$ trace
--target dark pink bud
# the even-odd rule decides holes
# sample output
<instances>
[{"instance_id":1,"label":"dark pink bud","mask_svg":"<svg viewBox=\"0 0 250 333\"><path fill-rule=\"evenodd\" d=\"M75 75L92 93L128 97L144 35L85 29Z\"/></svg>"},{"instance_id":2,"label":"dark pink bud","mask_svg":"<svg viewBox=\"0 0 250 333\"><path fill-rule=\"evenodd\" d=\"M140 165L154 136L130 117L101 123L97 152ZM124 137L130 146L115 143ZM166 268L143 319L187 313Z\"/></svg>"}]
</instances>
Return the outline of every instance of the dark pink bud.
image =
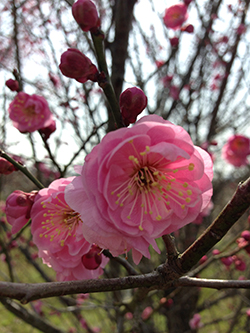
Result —
<instances>
[{"instance_id":1,"label":"dark pink bud","mask_svg":"<svg viewBox=\"0 0 250 333\"><path fill-rule=\"evenodd\" d=\"M232 257L230 255L229 257L225 257L220 259L221 261L224 265L229 267L233 262L234 261Z\"/></svg>"},{"instance_id":2,"label":"dark pink bud","mask_svg":"<svg viewBox=\"0 0 250 333\"><path fill-rule=\"evenodd\" d=\"M93 31L100 27L100 21L95 4L92 1L88 0L78 0L77 2L73 4L72 9L72 13L75 20L79 25L82 30L86 32L89 31Z\"/></svg>"},{"instance_id":3,"label":"dark pink bud","mask_svg":"<svg viewBox=\"0 0 250 333\"><path fill-rule=\"evenodd\" d=\"M234 259L235 269L241 271L245 271L246 269L246 263L240 258L236 256L234 256L233 259Z\"/></svg>"},{"instance_id":4,"label":"dark pink bud","mask_svg":"<svg viewBox=\"0 0 250 333\"><path fill-rule=\"evenodd\" d=\"M54 119L51 119L51 124L46 127L40 129L39 132L40 132L42 136L45 141L48 140L48 139L53 132L55 132L56 128L56 123Z\"/></svg>"},{"instance_id":5,"label":"dark pink bud","mask_svg":"<svg viewBox=\"0 0 250 333\"><path fill-rule=\"evenodd\" d=\"M246 241L250 241L250 231L249 230L245 230L241 233L241 237L243 237Z\"/></svg>"},{"instance_id":6,"label":"dark pink bud","mask_svg":"<svg viewBox=\"0 0 250 333\"><path fill-rule=\"evenodd\" d=\"M15 91L18 92L19 90L19 84L17 80L10 79L6 81L5 84L11 91Z\"/></svg>"},{"instance_id":7,"label":"dark pink bud","mask_svg":"<svg viewBox=\"0 0 250 333\"><path fill-rule=\"evenodd\" d=\"M240 35L244 34L246 31L246 26L244 24L240 24L238 28L237 29L237 34Z\"/></svg>"},{"instance_id":8,"label":"dark pink bud","mask_svg":"<svg viewBox=\"0 0 250 333\"><path fill-rule=\"evenodd\" d=\"M136 87L132 87L125 90L120 96L119 103L123 120L125 125L127 126L131 123L135 122L138 115L146 108L147 104L147 98L143 91L140 89Z\"/></svg>"},{"instance_id":9,"label":"dark pink bud","mask_svg":"<svg viewBox=\"0 0 250 333\"><path fill-rule=\"evenodd\" d=\"M6 216L8 223L12 225L12 234L14 234L21 230L28 221L30 217L30 214L31 208L34 202L34 199L37 193L37 191L33 191L30 193L26 193L22 191L17 190L15 191L9 195L6 201L6 206L5 210Z\"/></svg>"},{"instance_id":10,"label":"dark pink bud","mask_svg":"<svg viewBox=\"0 0 250 333\"><path fill-rule=\"evenodd\" d=\"M189 33L193 33L194 32L194 28L192 24L189 24L181 28L181 31Z\"/></svg>"},{"instance_id":11,"label":"dark pink bud","mask_svg":"<svg viewBox=\"0 0 250 333\"><path fill-rule=\"evenodd\" d=\"M217 249L214 249L212 252L213 255L219 255L220 253L221 252Z\"/></svg>"},{"instance_id":12,"label":"dark pink bud","mask_svg":"<svg viewBox=\"0 0 250 333\"><path fill-rule=\"evenodd\" d=\"M194 0L184 0L185 5L187 6Z\"/></svg>"},{"instance_id":13,"label":"dark pink bud","mask_svg":"<svg viewBox=\"0 0 250 333\"><path fill-rule=\"evenodd\" d=\"M199 263L202 264L207 261L207 256L205 255L200 259Z\"/></svg>"},{"instance_id":14,"label":"dark pink bud","mask_svg":"<svg viewBox=\"0 0 250 333\"><path fill-rule=\"evenodd\" d=\"M170 43L172 47L177 47L179 43L179 38L177 37L172 37L174 38L170 38Z\"/></svg>"},{"instance_id":15,"label":"dark pink bud","mask_svg":"<svg viewBox=\"0 0 250 333\"><path fill-rule=\"evenodd\" d=\"M178 100L179 98L179 88L173 85L173 86L170 87L169 94L174 100Z\"/></svg>"},{"instance_id":16,"label":"dark pink bud","mask_svg":"<svg viewBox=\"0 0 250 333\"><path fill-rule=\"evenodd\" d=\"M61 55L61 62L59 66L60 69L63 75L67 77L76 79L79 82L84 83L88 80L91 80L95 82L97 81L97 77L98 71L96 67L91 61L91 60L78 50L73 48L69 48L68 50Z\"/></svg>"},{"instance_id":17,"label":"dark pink bud","mask_svg":"<svg viewBox=\"0 0 250 333\"><path fill-rule=\"evenodd\" d=\"M12 163L11 163L5 159L1 157L0 158L0 174L8 175L17 170Z\"/></svg>"},{"instance_id":18,"label":"dark pink bud","mask_svg":"<svg viewBox=\"0 0 250 333\"><path fill-rule=\"evenodd\" d=\"M82 256L82 262L85 268L90 270L94 270L98 268L100 265L102 261L102 257L101 250L98 246L94 245L93 244L89 252L86 254Z\"/></svg>"}]
</instances>

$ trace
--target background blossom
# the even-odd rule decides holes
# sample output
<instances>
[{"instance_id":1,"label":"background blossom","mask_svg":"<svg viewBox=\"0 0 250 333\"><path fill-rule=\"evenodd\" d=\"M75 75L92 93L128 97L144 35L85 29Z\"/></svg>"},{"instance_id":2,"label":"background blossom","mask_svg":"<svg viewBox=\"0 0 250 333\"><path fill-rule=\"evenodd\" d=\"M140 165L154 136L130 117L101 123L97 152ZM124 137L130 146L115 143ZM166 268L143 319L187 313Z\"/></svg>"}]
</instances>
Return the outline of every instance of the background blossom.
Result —
<instances>
[{"instance_id":1,"label":"background blossom","mask_svg":"<svg viewBox=\"0 0 250 333\"><path fill-rule=\"evenodd\" d=\"M184 129L169 122L156 115L152 115L141 118L132 128L123 128L107 134L86 158L80 176L75 178L72 183L67 186L65 194L66 201L73 209L81 214L82 223L82 231L88 241L108 250L115 256L133 249L133 258L136 264L140 261L142 255L150 257L148 250L149 243L158 251L155 239L165 234L170 233L195 220L199 213L209 204L212 193L212 162L210 156L202 149L194 146L189 135Z\"/></svg>"},{"instance_id":2,"label":"background blossom","mask_svg":"<svg viewBox=\"0 0 250 333\"><path fill-rule=\"evenodd\" d=\"M248 137L241 135L234 135L229 138L227 143L223 146L222 151L222 157L229 163L237 167L238 167L249 164L248 163L247 157L250 153L250 140Z\"/></svg>"},{"instance_id":3,"label":"background blossom","mask_svg":"<svg viewBox=\"0 0 250 333\"><path fill-rule=\"evenodd\" d=\"M11 103L9 107L9 116L13 123L13 126L17 128L21 133L33 132L39 129L44 128L51 125L52 120L53 116L50 110L47 102L44 97L35 94L33 95L29 95L23 92L19 92Z\"/></svg>"}]
</instances>

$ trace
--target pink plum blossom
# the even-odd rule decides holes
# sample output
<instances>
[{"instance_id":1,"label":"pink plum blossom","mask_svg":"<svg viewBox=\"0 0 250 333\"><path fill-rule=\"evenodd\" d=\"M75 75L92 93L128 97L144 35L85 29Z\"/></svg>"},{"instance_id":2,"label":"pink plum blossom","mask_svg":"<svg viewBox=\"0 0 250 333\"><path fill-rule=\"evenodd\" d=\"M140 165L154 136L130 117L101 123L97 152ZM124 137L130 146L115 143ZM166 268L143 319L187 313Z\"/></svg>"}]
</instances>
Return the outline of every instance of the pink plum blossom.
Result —
<instances>
[{"instance_id":1,"label":"pink plum blossom","mask_svg":"<svg viewBox=\"0 0 250 333\"><path fill-rule=\"evenodd\" d=\"M21 133L25 133L29 132L30 133L50 125L53 118L53 116L50 110L47 102L44 97L35 94L29 95L23 92L19 92L11 103L9 107L9 116L13 123L13 126L17 128Z\"/></svg>"},{"instance_id":2,"label":"pink plum blossom","mask_svg":"<svg viewBox=\"0 0 250 333\"><path fill-rule=\"evenodd\" d=\"M30 219L30 213L37 191L34 191L30 193L26 193L22 191L18 190L16 190L7 197L5 210L6 216L8 223L12 225L12 231L11 229L12 234L14 234L20 231Z\"/></svg>"},{"instance_id":3,"label":"pink plum blossom","mask_svg":"<svg viewBox=\"0 0 250 333\"><path fill-rule=\"evenodd\" d=\"M187 7L184 3L179 3L169 7L165 10L165 14L163 19L164 21L165 26L174 30L176 30L180 29L182 25L187 19L188 18Z\"/></svg>"},{"instance_id":4,"label":"pink plum blossom","mask_svg":"<svg viewBox=\"0 0 250 333\"><path fill-rule=\"evenodd\" d=\"M56 271L58 280L62 281L97 278L103 273L103 268L109 260L99 253L95 250L95 254L101 257L98 262L94 260L95 264L86 268L82 260L92 249L92 244L88 243L85 239L82 232L80 214L72 210L65 201L64 196L65 187L75 178L71 177L69 178L63 178L53 181L48 188L44 188L38 192L30 214L32 219L31 230L33 236L33 240L39 250L39 255L43 260L43 262Z\"/></svg>"},{"instance_id":5,"label":"pink plum blossom","mask_svg":"<svg viewBox=\"0 0 250 333\"><path fill-rule=\"evenodd\" d=\"M189 322L189 325L192 330L195 330L201 327L202 327L201 318L200 314L197 313L195 314L194 315Z\"/></svg>"},{"instance_id":6,"label":"pink plum blossom","mask_svg":"<svg viewBox=\"0 0 250 333\"><path fill-rule=\"evenodd\" d=\"M234 135L229 138L227 143L223 146L222 151L222 157L229 163L237 167L238 167L249 164L248 163L247 157L250 153L250 140L248 137L241 135Z\"/></svg>"},{"instance_id":7,"label":"pink plum blossom","mask_svg":"<svg viewBox=\"0 0 250 333\"><path fill-rule=\"evenodd\" d=\"M141 118L132 128L122 128L107 134L85 159L85 163L81 171L77 169L81 174L68 185L65 192L66 201L71 208L80 213L82 221L82 232L87 240L91 243L96 243L99 247L108 249L115 257L132 249L134 262L138 263L143 255L150 259L148 247L151 244L155 250L159 252L155 239L172 232L195 220L199 213L209 204L212 193L212 162L208 153L198 147L194 146L189 135L183 128L163 119L155 114Z\"/></svg>"}]
</instances>

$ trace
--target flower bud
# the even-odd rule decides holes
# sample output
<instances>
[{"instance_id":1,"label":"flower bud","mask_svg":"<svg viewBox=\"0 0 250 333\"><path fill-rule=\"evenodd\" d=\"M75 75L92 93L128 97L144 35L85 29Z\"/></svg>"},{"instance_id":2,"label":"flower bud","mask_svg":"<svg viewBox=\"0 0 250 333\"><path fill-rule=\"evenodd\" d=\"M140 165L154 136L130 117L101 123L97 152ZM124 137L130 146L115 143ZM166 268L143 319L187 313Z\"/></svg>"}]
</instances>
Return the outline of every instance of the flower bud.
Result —
<instances>
[{"instance_id":1,"label":"flower bud","mask_svg":"<svg viewBox=\"0 0 250 333\"><path fill-rule=\"evenodd\" d=\"M50 136L54 131L55 133L56 127L56 123L54 119L51 119L51 124L46 127L40 129L39 131L45 141L47 141Z\"/></svg>"},{"instance_id":2,"label":"flower bud","mask_svg":"<svg viewBox=\"0 0 250 333\"><path fill-rule=\"evenodd\" d=\"M194 26L192 24L188 24L184 26L181 28L181 31L189 33L193 33L194 31Z\"/></svg>"},{"instance_id":3,"label":"flower bud","mask_svg":"<svg viewBox=\"0 0 250 333\"><path fill-rule=\"evenodd\" d=\"M138 115L144 110L147 105L147 98L143 91L141 89L134 87L125 90L120 96L119 104L120 106L122 116L125 126L127 126L131 123L135 122Z\"/></svg>"},{"instance_id":4,"label":"flower bud","mask_svg":"<svg viewBox=\"0 0 250 333\"><path fill-rule=\"evenodd\" d=\"M100 21L95 4L92 1L88 0L78 0L77 2L73 4L72 9L72 13L75 20L79 25L82 30L86 32L89 31L93 31L97 29L100 25Z\"/></svg>"},{"instance_id":5,"label":"flower bud","mask_svg":"<svg viewBox=\"0 0 250 333\"><path fill-rule=\"evenodd\" d=\"M98 71L96 67L91 61L91 60L78 50L73 48L69 48L68 50L61 55L61 62L59 66L60 69L63 75L67 77L76 79L77 81L81 83L85 83L87 80L91 80L95 82L97 81L97 77Z\"/></svg>"},{"instance_id":6,"label":"flower bud","mask_svg":"<svg viewBox=\"0 0 250 333\"><path fill-rule=\"evenodd\" d=\"M19 84L17 80L10 79L6 81L5 84L11 91L15 91L18 92L19 90Z\"/></svg>"},{"instance_id":7,"label":"flower bud","mask_svg":"<svg viewBox=\"0 0 250 333\"><path fill-rule=\"evenodd\" d=\"M93 244L89 252L82 257L82 262L85 268L90 270L94 270L98 268L100 265L102 261L102 256L100 252L101 250L98 246L94 245Z\"/></svg>"},{"instance_id":8,"label":"flower bud","mask_svg":"<svg viewBox=\"0 0 250 333\"><path fill-rule=\"evenodd\" d=\"M37 191L33 191L30 193L26 193L22 191L18 190L15 191L9 195L6 201L6 206L5 210L6 216L8 223L12 225L12 234L14 234L21 230L28 221L30 218L30 213Z\"/></svg>"},{"instance_id":9,"label":"flower bud","mask_svg":"<svg viewBox=\"0 0 250 333\"><path fill-rule=\"evenodd\" d=\"M179 38L177 37L172 37L174 38L170 38L170 43L172 47L177 47L179 43Z\"/></svg>"},{"instance_id":10,"label":"flower bud","mask_svg":"<svg viewBox=\"0 0 250 333\"><path fill-rule=\"evenodd\" d=\"M17 170L12 163L11 163L4 158L0 157L0 174L2 174L7 175L12 173L12 172Z\"/></svg>"}]
</instances>

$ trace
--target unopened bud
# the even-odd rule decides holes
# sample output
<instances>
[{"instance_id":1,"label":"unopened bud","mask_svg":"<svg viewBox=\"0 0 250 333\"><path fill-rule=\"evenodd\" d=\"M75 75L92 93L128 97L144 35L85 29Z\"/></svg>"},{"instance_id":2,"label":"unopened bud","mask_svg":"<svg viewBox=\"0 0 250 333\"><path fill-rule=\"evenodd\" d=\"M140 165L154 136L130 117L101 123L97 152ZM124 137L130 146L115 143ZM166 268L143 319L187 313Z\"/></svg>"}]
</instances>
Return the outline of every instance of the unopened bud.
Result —
<instances>
[{"instance_id":1,"label":"unopened bud","mask_svg":"<svg viewBox=\"0 0 250 333\"><path fill-rule=\"evenodd\" d=\"M19 90L19 84L17 80L10 79L6 81L5 84L11 91L15 91L18 92Z\"/></svg>"},{"instance_id":2,"label":"unopened bud","mask_svg":"<svg viewBox=\"0 0 250 333\"><path fill-rule=\"evenodd\" d=\"M59 66L60 69L63 75L67 77L76 79L79 82L84 83L88 80L91 80L95 82L97 81L97 77L98 71L96 67L91 61L91 60L78 50L73 48L69 48L68 50L61 55L61 62Z\"/></svg>"},{"instance_id":3,"label":"unopened bud","mask_svg":"<svg viewBox=\"0 0 250 333\"><path fill-rule=\"evenodd\" d=\"M79 25L82 30L86 32L89 31L93 31L100 27L100 21L95 4L92 1L88 0L78 0L77 2L73 4L72 9L72 13L75 20Z\"/></svg>"},{"instance_id":4,"label":"unopened bud","mask_svg":"<svg viewBox=\"0 0 250 333\"><path fill-rule=\"evenodd\" d=\"M146 108L147 104L147 98L143 91L141 89L134 87L125 90L120 96L119 104L120 106L122 116L125 126L127 126L131 123L135 122L138 115Z\"/></svg>"}]
</instances>

